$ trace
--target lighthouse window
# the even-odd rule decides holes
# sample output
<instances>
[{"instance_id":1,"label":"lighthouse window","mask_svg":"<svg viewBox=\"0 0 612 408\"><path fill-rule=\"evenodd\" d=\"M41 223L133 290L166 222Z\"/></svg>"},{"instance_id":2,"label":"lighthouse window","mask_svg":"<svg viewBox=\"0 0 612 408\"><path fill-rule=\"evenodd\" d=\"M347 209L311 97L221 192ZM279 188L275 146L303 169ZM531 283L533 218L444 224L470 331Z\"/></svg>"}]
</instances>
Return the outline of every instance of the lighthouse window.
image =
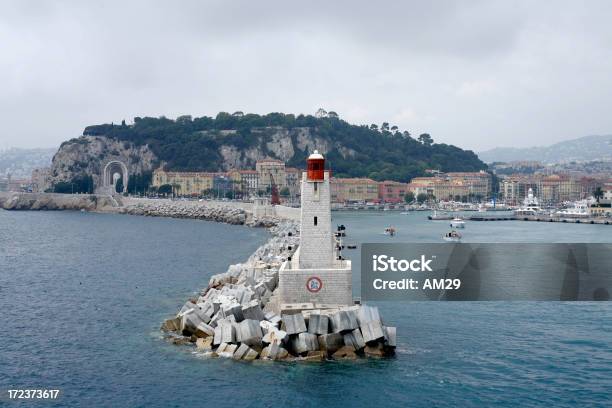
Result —
<instances>
[{"instance_id":1,"label":"lighthouse window","mask_svg":"<svg viewBox=\"0 0 612 408\"><path fill-rule=\"evenodd\" d=\"M318 222L317 216L315 216L314 219L314 225L317 226L317 222Z\"/></svg>"},{"instance_id":2,"label":"lighthouse window","mask_svg":"<svg viewBox=\"0 0 612 408\"><path fill-rule=\"evenodd\" d=\"M318 188L318 183L315 182L314 185L314 191L317 192Z\"/></svg>"}]
</instances>

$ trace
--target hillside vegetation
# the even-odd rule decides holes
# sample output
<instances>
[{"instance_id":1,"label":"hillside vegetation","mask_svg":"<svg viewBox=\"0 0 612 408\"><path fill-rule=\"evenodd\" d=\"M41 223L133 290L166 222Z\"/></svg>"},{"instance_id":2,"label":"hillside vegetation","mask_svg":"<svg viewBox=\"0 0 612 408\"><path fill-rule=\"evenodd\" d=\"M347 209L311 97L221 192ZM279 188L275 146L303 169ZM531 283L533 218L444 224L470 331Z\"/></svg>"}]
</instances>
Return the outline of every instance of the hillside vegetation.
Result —
<instances>
[{"instance_id":1,"label":"hillside vegetation","mask_svg":"<svg viewBox=\"0 0 612 408\"><path fill-rule=\"evenodd\" d=\"M374 125L352 125L341 119L333 112L327 113L322 117L276 113L264 115L220 112L215 118L182 116L174 120L166 118L136 117L133 124L105 124L86 127L83 134L87 136L103 136L139 145L147 144L161 162L165 163L167 169L181 171L215 171L241 166L253 167L257 158L270 157L285 160L289 166L302 167L307 156L313 147L323 151L335 175L339 177L368 177L378 180L408 181L410 178L424 174L424 169L437 169L443 171L475 171L487 168L472 151L467 151L451 145L437 143L426 133L415 139L406 131L402 132L395 126L384 123L380 126ZM231 163L228 157L228 151L233 154Z\"/></svg>"}]
</instances>

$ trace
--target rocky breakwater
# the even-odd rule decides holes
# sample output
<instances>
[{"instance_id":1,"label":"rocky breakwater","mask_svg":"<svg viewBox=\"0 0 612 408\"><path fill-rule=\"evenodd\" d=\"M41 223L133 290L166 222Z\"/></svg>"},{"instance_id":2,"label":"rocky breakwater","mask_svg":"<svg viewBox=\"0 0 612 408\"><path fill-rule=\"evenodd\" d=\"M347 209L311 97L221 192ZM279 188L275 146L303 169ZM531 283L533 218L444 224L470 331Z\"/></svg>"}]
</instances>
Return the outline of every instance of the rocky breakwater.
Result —
<instances>
[{"instance_id":1,"label":"rocky breakwater","mask_svg":"<svg viewBox=\"0 0 612 408\"><path fill-rule=\"evenodd\" d=\"M121 197L116 199L110 196L105 196L90 194L65 194L43 193L30 193L14 192L12 193L0 193L0 208L7 210L38 210L42 211L53 210L74 210L97 211L115 211L121 204Z\"/></svg>"},{"instance_id":2,"label":"rocky breakwater","mask_svg":"<svg viewBox=\"0 0 612 408\"><path fill-rule=\"evenodd\" d=\"M199 297L188 300L176 315L162 324L161 329L173 343L194 348L196 353L208 357L224 357L239 360L325 361L332 359L355 359L363 357L381 357L393 355L396 345L396 327L385 326L377 308L365 305L344 306L307 304L280 305L275 295L278 284L278 272L282 262L294 253L299 242L299 225L294 222L283 222L270 229L273 238L256 250L245 263L231 265L225 273L212 276L207 287L199 293Z\"/></svg>"},{"instance_id":3,"label":"rocky breakwater","mask_svg":"<svg viewBox=\"0 0 612 408\"><path fill-rule=\"evenodd\" d=\"M275 217L253 217L251 212L239 207L233 207L225 205L218 205L210 206L205 203L188 201L152 200L142 201L131 203L119 209L118 212L124 214L160 217L185 218L206 220L231 224L242 225L244 224L255 227L270 227L279 223L279 218Z\"/></svg>"}]
</instances>

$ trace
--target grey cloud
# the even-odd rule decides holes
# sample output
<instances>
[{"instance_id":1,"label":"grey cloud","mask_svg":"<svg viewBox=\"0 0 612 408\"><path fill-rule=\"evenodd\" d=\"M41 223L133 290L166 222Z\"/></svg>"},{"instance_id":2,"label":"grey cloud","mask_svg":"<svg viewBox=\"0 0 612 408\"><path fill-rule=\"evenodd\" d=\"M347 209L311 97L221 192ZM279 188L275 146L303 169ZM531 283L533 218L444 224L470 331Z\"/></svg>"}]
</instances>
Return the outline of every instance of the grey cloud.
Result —
<instances>
[{"instance_id":1,"label":"grey cloud","mask_svg":"<svg viewBox=\"0 0 612 408\"><path fill-rule=\"evenodd\" d=\"M610 133L612 119L607 111L612 88L610 47L612 30L608 23L612 6L609 2L507 1L355 2L207 1L157 2L15 1L0 3L0 76L3 90L0 94L0 148L11 146L53 146L80 133L85 125L142 116L213 115L220 110L233 111L313 113L320 106L338 111L345 119L357 123L390 121L414 133L430 132L436 140L478 150L496 146L545 144L586 134Z\"/></svg>"}]
</instances>

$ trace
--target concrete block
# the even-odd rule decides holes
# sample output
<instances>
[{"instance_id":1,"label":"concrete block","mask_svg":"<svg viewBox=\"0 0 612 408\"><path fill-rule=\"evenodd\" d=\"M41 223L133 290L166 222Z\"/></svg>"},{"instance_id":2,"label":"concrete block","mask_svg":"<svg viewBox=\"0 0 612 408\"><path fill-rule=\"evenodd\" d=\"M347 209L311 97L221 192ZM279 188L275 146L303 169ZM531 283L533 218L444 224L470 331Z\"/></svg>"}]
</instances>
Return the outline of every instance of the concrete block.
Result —
<instances>
[{"instance_id":1,"label":"concrete block","mask_svg":"<svg viewBox=\"0 0 612 408\"><path fill-rule=\"evenodd\" d=\"M369 345L364 348L364 352L367 357L383 357L384 355L384 348L382 344L381 343L377 343L373 345Z\"/></svg>"},{"instance_id":2,"label":"concrete block","mask_svg":"<svg viewBox=\"0 0 612 408\"><path fill-rule=\"evenodd\" d=\"M222 331L220 326L216 326L214 330L213 343L214 346L219 345L223 342L221 341L222 335Z\"/></svg>"},{"instance_id":3,"label":"concrete block","mask_svg":"<svg viewBox=\"0 0 612 408\"><path fill-rule=\"evenodd\" d=\"M249 348L249 349L243 358L244 360L251 361L257 359L257 358L259 354L256 350Z\"/></svg>"},{"instance_id":4,"label":"concrete block","mask_svg":"<svg viewBox=\"0 0 612 408\"><path fill-rule=\"evenodd\" d=\"M361 329L356 329L348 333L343 336L345 345L353 347L356 350L361 350L366 346L365 341L360 330Z\"/></svg>"},{"instance_id":5,"label":"concrete block","mask_svg":"<svg viewBox=\"0 0 612 408\"><path fill-rule=\"evenodd\" d=\"M296 313L298 314L282 315L282 321L285 327L285 330L289 335L302 333L307 331L305 320L301 313Z\"/></svg>"},{"instance_id":6,"label":"concrete block","mask_svg":"<svg viewBox=\"0 0 612 408\"><path fill-rule=\"evenodd\" d=\"M246 319L238 324L238 333L237 338L239 342L244 343L251 346L261 345L262 339L263 334L260 326L259 321L251 319Z\"/></svg>"},{"instance_id":7,"label":"concrete block","mask_svg":"<svg viewBox=\"0 0 612 408\"><path fill-rule=\"evenodd\" d=\"M268 354L269 359L278 360L286 358L288 355L288 351L282 347L279 343L274 342L270 344L267 348L269 349Z\"/></svg>"},{"instance_id":8,"label":"concrete block","mask_svg":"<svg viewBox=\"0 0 612 408\"><path fill-rule=\"evenodd\" d=\"M277 328L277 326L270 322L266 320L263 320L259 322L260 327L261 327L263 333L265 334L272 330L276 330Z\"/></svg>"},{"instance_id":9,"label":"concrete block","mask_svg":"<svg viewBox=\"0 0 612 408\"><path fill-rule=\"evenodd\" d=\"M254 286L255 293L260 297L260 298L266 296L266 295L269 291L263 282L261 282Z\"/></svg>"},{"instance_id":10,"label":"concrete block","mask_svg":"<svg viewBox=\"0 0 612 408\"><path fill-rule=\"evenodd\" d=\"M309 318L308 325L308 333L320 335L323 334L328 334L329 330L329 320L328 316L319 314L311 314Z\"/></svg>"},{"instance_id":11,"label":"concrete block","mask_svg":"<svg viewBox=\"0 0 612 408\"><path fill-rule=\"evenodd\" d=\"M344 360L348 359L353 360L357 358L357 356L353 347L351 346L347 346L345 345L332 354L332 358L338 360Z\"/></svg>"},{"instance_id":12,"label":"concrete block","mask_svg":"<svg viewBox=\"0 0 612 408\"><path fill-rule=\"evenodd\" d=\"M337 333L351 331L359 327L357 321L356 316L352 312L348 311L339 311L329 316L332 332Z\"/></svg>"},{"instance_id":13,"label":"concrete block","mask_svg":"<svg viewBox=\"0 0 612 408\"><path fill-rule=\"evenodd\" d=\"M161 327L161 330L166 331L179 331L181 328L181 324L182 318L176 318L165 320Z\"/></svg>"},{"instance_id":14,"label":"concrete block","mask_svg":"<svg viewBox=\"0 0 612 408\"><path fill-rule=\"evenodd\" d=\"M331 354L341 348L344 344L344 340L342 335L338 333L329 333L331 334L326 334L318 336L320 350L324 351Z\"/></svg>"},{"instance_id":15,"label":"concrete block","mask_svg":"<svg viewBox=\"0 0 612 408\"><path fill-rule=\"evenodd\" d=\"M280 327L279 326L281 322L281 317L275 313L273 312L269 312L265 313L265 319L278 327Z\"/></svg>"},{"instance_id":16,"label":"concrete block","mask_svg":"<svg viewBox=\"0 0 612 408\"><path fill-rule=\"evenodd\" d=\"M367 343L379 340L383 338L384 336L382 325L379 321L370 321L361 327L361 331L363 336L364 341Z\"/></svg>"},{"instance_id":17,"label":"concrete block","mask_svg":"<svg viewBox=\"0 0 612 408\"><path fill-rule=\"evenodd\" d=\"M193 303L189 301L183 305L178 314L178 316L182 316L188 313L194 309L195 309L196 305Z\"/></svg>"},{"instance_id":18,"label":"concrete block","mask_svg":"<svg viewBox=\"0 0 612 408\"><path fill-rule=\"evenodd\" d=\"M202 322L202 323L198 324L194 333L197 337L202 338L212 336L214 336L214 328L207 324Z\"/></svg>"},{"instance_id":19,"label":"concrete block","mask_svg":"<svg viewBox=\"0 0 612 408\"><path fill-rule=\"evenodd\" d=\"M259 301L255 300L250 302L246 305L242 307L242 312L244 319L251 319L259 321L264 320L265 316L261 307Z\"/></svg>"},{"instance_id":20,"label":"concrete block","mask_svg":"<svg viewBox=\"0 0 612 408\"><path fill-rule=\"evenodd\" d=\"M239 360L243 358L250 349L247 345L243 343L243 344L240 345L234 353L233 358L234 359Z\"/></svg>"},{"instance_id":21,"label":"concrete block","mask_svg":"<svg viewBox=\"0 0 612 408\"><path fill-rule=\"evenodd\" d=\"M198 338L196 342L196 348L200 351L212 351L213 343L213 337L209 337L205 338Z\"/></svg>"},{"instance_id":22,"label":"concrete block","mask_svg":"<svg viewBox=\"0 0 612 408\"><path fill-rule=\"evenodd\" d=\"M214 316L215 312L213 303L209 301L206 301L202 302L197 304L197 305L201 313L209 317L209 320Z\"/></svg>"},{"instance_id":23,"label":"concrete block","mask_svg":"<svg viewBox=\"0 0 612 408\"><path fill-rule=\"evenodd\" d=\"M270 292L274 291L274 290L276 287L276 283L274 278L272 277L266 277L268 278L264 278L262 282Z\"/></svg>"},{"instance_id":24,"label":"concrete block","mask_svg":"<svg viewBox=\"0 0 612 408\"><path fill-rule=\"evenodd\" d=\"M232 304L225 306L224 306L223 310L226 316L233 315L235 318L236 322L240 322L244 320L244 316L242 312L242 307L240 304L236 303L232 303Z\"/></svg>"},{"instance_id":25,"label":"concrete block","mask_svg":"<svg viewBox=\"0 0 612 408\"><path fill-rule=\"evenodd\" d=\"M303 361L322 361L326 358L326 353L322 351L318 350L320 351L309 351L306 356L301 359Z\"/></svg>"},{"instance_id":26,"label":"concrete block","mask_svg":"<svg viewBox=\"0 0 612 408\"><path fill-rule=\"evenodd\" d=\"M373 321L377 321L382 323L379 312L377 307L370 306L366 305L361 305L357 313L357 318L359 326L362 327L369 322Z\"/></svg>"},{"instance_id":27,"label":"concrete block","mask_svg":"<svg viewBox=\"0 0 612 408\"><path fill-rule=\"evenodd\" d=\"M232 344L222 343L216 351L216 352L219 357L232 358L238 346L234 344Z\"/></svg>"},{"instance_id":28,"label":"concrete block","mask_svg":"<svg viewBox=\"0 0 612 408\"><path fill-rule=\"evenodd\" d=\"M224 324L220 324L221 334L221 342L228 343L232 343L236 342L236 331L234 325L230 323L222 323Z\"/></svg>"},{"instance_id":29,"label":"concrete block","mask_svg":"<svg viewBox=\"0 0 612 408\"><path fill-rule=\"evenodd\" d=\"M306 333L300 333L300 334L292 338L292 347L295 352L299 354L308 352L309 351L314 351L319 350L319 346L318 339L316 334Z\"/></svg>"},{"instance_id":30,"label":"concrete block","mask_svg":"<svg viewBox=\"0 0 612 408\"><path fill-rule=\"evenodd\" d=\"M385 341L385 345L391 347L396 347L396 327L387 326L383 326L384 337Z\"/></svg>"},{"instance_id":31,"label":"concrete block","mask_svg":"<svg viewBox=\"0 0 612 408\"><path fill-rule=\"evenodd\" d=\"M217 326L218 322L226 318L226 316L223 310L221 309L219 309L216 313L211 319L211 320L208 324L214 327Z\"/></svg>"},{"instance_id":32,"label":"concrete block","mask_svg":"<svg viewBox=\"0 0 612 408\"><path fill-rule=\"evenodd\" d=\"M287 340L288 336L288 335L285 331L277 329L274 329L269 331L263 336L262 341L264 343L271 344L269 343L278 342L283 342Z\"/></svg>"},{"instance_id":33,"label":"concrete block","mask_svg":"<svg viewBox=\"0 0 612 408\"><path fill-rule=\"evenodd\" d=\"M182 318L181 326L183 330L186 330L194 334L198 325L204 323L192 309L191 311L183 315Z\"/></svg>"}]
</instances>

